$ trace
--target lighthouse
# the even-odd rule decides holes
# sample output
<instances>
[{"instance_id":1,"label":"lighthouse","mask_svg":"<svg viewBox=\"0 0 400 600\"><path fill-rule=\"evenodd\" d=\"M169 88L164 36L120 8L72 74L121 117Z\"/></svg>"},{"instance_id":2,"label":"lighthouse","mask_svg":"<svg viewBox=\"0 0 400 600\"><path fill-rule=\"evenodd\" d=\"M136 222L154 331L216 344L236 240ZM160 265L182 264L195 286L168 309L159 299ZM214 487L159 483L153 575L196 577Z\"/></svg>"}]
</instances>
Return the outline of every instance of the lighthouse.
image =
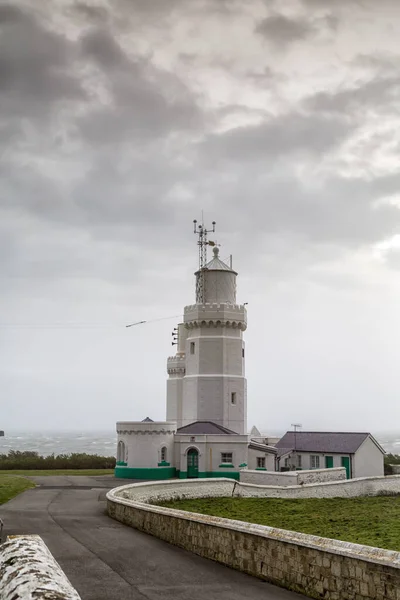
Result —
<instances>
[{"instance_id":1,"label":"lighthouse","mask_svg":"<svg viewBox=\"0 0 400 600\"><path fill-rule=\"evenodd\" d=\"M173 336L176 353L167 359L166 421L152 421L149 417L141 421L117 422L118 446L116 476L137 479L199 478L224 477L239 479L241 469L252 463L263 469L267 455L271 455L273 463L276 451L261 443L255 444L247 435L247 389L245 373L245 348L243 334L247 326L246 305L238 303L236 295L238 273L233 269L232 258L222 259L219 245L208 236L215 233L215 221L210 230L194 221L194 232L197 236L199 263L194 275L194 303L183 307L183 321L174 328ZM212 258L207 255L212 249Z\"/></svg>"},{"instance_id":2,"label":"lighthouse","mask_svg":"<svg viewBox=\"0 0 400 600\"><path fill-rule=\"evenodd\" d=\"M236 279L238 274L232 267L232 258L228 263L221 259L219 247L212 241L208 241L208 232L203 225L197 227L195 223L195 231L198 235L199 257L199 267L195 274L195 303L184 307L184 320L178 327L176 356L168 358L167 369L169 377L167 384L167 420L176 421L178 429L196 421L211 422L226 428L240 435L247 432L247 388L245 374L245 348L243 333L248 325L245 305L236 303ZM207 262L207 249L212 246L213 258Z\"/></svg>"}]
</instances>

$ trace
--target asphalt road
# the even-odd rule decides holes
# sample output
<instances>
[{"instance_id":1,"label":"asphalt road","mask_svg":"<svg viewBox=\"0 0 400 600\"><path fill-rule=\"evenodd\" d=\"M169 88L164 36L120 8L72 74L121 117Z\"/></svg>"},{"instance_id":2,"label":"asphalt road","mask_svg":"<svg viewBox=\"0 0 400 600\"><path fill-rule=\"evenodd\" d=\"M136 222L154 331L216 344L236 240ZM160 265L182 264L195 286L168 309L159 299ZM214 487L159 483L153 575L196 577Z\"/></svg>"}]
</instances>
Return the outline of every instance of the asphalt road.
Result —
<instances>
[{"instance_id":1,"label":"asphalt road","mask_svg":"<svg viewBox=\"0 0 400 600\"><path fill-rule=\"evenodd\" d=\"M0 508L0 514L5 526L3 535L20 534L40 534L83 600L244 600L294 600L303 596L281 589L168 544L158 539L123 525L108 517L105 512L105 495L108 489L130 482L126 480L116 480L112 476L84 477L49 476L31 478L40 486L22 494Z\"/></svg>"}]
</instances>

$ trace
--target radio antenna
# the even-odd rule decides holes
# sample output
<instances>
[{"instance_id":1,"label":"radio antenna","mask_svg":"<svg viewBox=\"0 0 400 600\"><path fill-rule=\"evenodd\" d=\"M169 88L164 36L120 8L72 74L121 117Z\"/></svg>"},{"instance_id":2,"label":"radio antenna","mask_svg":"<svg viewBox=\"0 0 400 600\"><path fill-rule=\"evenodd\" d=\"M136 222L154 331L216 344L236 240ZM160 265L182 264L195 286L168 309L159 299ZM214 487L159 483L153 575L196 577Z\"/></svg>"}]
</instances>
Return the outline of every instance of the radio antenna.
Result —
<instances>
[{"instance_id":1,"label":"radio antenna","mask_svg":"<svg viewBox=\"0 0 400 600\"><path fill-rule=\"evenodd\" d=\"M215 233L216 222L212 221L212 229L208 229L204 226L204 222L202 217L202 224L198 225L196 218L193 222L194 226L194 233L198 236L199 258L199 274L196 283L196 304L204 304L205 300L205 269L207 262L207 246L210 245L214 246L215 242L208 241L208 233Z\"/></svg>"}]
</instances>

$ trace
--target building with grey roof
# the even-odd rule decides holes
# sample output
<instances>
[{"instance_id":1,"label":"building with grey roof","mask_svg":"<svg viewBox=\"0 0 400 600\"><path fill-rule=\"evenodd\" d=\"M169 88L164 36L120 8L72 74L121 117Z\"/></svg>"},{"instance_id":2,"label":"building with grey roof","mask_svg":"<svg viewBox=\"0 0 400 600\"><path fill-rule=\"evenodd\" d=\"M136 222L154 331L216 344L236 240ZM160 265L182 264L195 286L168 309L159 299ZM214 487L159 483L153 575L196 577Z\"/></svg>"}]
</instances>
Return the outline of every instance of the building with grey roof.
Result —
<instances>
[{"instance_id":1,"label":"building with grey roof","mask_svg":"<svg viewBox=\"0 0 400 600\"><path fill-rule=\"evenodd\" d=\"M385 451L371 434L366 432L335 432L289 431L276 443L278 468L280 470L331 468L340 466L346 467L347 478L384 475L384 457Z\"/></svg>"}]
</instances>

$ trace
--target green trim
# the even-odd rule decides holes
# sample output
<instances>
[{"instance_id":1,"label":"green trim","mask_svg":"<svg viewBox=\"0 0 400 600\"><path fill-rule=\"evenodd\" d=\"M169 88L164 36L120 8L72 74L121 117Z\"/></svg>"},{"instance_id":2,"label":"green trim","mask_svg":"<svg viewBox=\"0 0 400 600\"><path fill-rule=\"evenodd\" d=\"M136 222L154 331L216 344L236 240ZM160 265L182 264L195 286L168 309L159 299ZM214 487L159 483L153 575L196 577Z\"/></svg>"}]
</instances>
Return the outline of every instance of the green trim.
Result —
<instances>
[{"instance_id":1,"label":"green trim","mask_svg":"<svg viewBox=\"0 0 400 600\"><path fill-rule=\"evenodd\" d=\"M123 461L117 461L116 464L116 466L127 466L127 463Z\"/></svg>"},{"instance_id":2,"label":"green trim","mask_svg":"<svg viewBox=\"0 0 400 600\"><path fill-rule=\"evenodd\" d=\"M239 468L242 468L247 467L247 463L241 463L239 466Z\"/></svg>"},{"instance_id":3,"label":"green trim","mask_svg":"<svg viewBox=\"0 0 400 600\"><path fill-rule=\"evenodd\" d=\"M219 468L234 468L234 465L230 463L223 463L219 465Z\"/></svg>"},{"instance_id":4,"label":"green trim","mask_svg":"<svg viewBox=\"0 0 400 600\"><path fill-rule=\"evenodd\" d=\"M198 471L198 479L209 478L217 478L222 477L234 479L239 481L240 476L240 472L234 472L230 471L226 472L221 471L207 472L202 472ZM187 479L187 471L179 471L179 479ZM192 479L197 479L195 478L189 478Z\"/></svg>"},{"instance_id":5,"label":"green trim","mask_svg":"<svg viewBox=\"0 0 400 600\"><path fill-rule=\"evenodd\" d=\"M158 463L158 467L169 467L171 463L164 461Z\"/></svg>"},{"instance_id":6,"label":"green trim","mask_svg":"<svg viewBox=\"0 0 400 600\"><path fill-rule=\"evenodd\" d=\"M120 466L116 466L114 473L116 478L127 478L131 479L152 480L160 480L174 478L176 475L176 470L174 467L156 468L133 468Z\"/></svg>"},{"instance_id":7,"label":"green trim","mask_svg":"<svg viewBox=\"0 0 400 600\"><path fill-rule=\"evenodd\" d=\"M267 469L265 468L257 468L254 470L261 471L267 471Z\"/></svg>"}]
</instances>

